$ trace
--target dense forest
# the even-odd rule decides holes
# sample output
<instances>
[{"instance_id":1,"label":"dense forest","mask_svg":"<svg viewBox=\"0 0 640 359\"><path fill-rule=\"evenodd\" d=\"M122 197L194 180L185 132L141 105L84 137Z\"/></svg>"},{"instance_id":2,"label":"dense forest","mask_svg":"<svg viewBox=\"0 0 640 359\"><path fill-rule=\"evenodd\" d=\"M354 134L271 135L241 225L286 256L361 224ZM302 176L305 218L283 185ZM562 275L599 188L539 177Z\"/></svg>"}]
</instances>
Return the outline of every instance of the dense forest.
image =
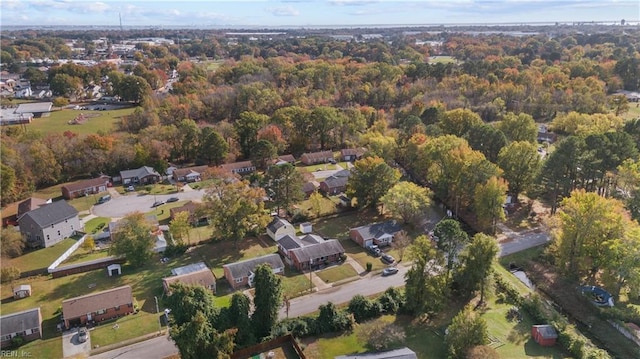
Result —
<instances>
[{"instance_id":1,"label":"dense forest","mask_svg":"<svg viewBox=\"0 0 640 359\"><path fill-rule=\"evenodd\" d=\"M49 85L55 97L83 101L82 88L102 82L109 93L138 105L134 113L121 121L113 132L81 136L68 130L62 134L38 133L23 127L2 127L2 201L3 205L28 196L34 189L101 173L114 174L121 169L150 164L161 172L170 164L216 164L242 159L263 160L278 154L362 146L391 165L402 165L416 180L430 185L440 199L455 208L475 208L476 188L495 177L515 196L521 193L545 197L555 204L578 188L608 196L623 196L634 215L640 215L636 193L640 184L640 170L637 162L640 120L623 120L632 104L618 90L636 91L640 85L640 33L630 28L624 31L537 33L525 37L491 33L470 35L462 32L394 32L382 38L364 41L357 31L351 41L339 41L326 36L279 36L267 39L230 38L218 33L137 30L130 32L13 32L2 35L2 70L20 73L33 84ZM132 57L137 63L119 67L106 61L92 67L71 63L49 66L45 71L31 59L59 59L77 56L67 44L71 38L84 49L83 58L98 60L116 56L97 51L93 40L105 36L111 44L127 38L155 35L177 40L172 44L137 44ZM540 156L536 137L540 123L561 137ZM154 92L163 86L173 69L179 76L168 94ZM431 44L417 45L416 39L433 40ZM436 56L444 56L450 61L431 61ZM3 99L3 105L12 104L11 99Z\"/></svg>"}]
</instances>

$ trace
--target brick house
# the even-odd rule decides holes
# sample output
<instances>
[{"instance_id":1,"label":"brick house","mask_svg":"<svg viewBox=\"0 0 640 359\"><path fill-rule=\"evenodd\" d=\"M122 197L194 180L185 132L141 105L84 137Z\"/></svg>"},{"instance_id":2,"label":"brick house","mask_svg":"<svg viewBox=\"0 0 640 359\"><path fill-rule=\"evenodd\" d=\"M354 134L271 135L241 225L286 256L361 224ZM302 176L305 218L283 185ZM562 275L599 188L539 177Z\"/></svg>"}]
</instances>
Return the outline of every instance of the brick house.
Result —
<instances>
[{"instance_id":1,"label":"brick house","mask_svg":"<svg viewBox=\"0 0 640 359\"><path fill-rule=\"evenodd\" d=\"M327 265L339 262L345 251L341 244L336 239L330 239L314 244L308 245L293 249L290 252L291 265L300 271L303 271L309 269L315 269Z\"/></svg>"},{"instance_id":2,"label":"brick house","mask_svg":"<svg viewBox=\"0 0 640 359\"><path fill-rule=\"evenodd\" d=\"M209 167L205 165L201 166L198 166L175 169L172 174L174 181L190 183L194 182L198 182L206 178L205 174L209 169Z\"/></svg>"},{"instance_id":3,"label":"brick house","mask_svg":"<svg viewBox=\"0 0 640 359\"><path fill-rule=\"evenodd\" d=\"M364 248L366 248L372 245L386 246L391 244L395 235L402 230L401 226L394 220L371 224L359 227L349 229L349 235L352 240Z\"/></svg>"},{"instance_id":4,"label":"brick house","mask_svg":"<svg viewBox=\"0 0 640 359\"><path fill-rule=\"evenodd\" d=\"M42 315L39 307L15 313L0 316L0 336L1 340L0 344L1 348L5 348L11 346L13 337L19 336L23 338L24 342L31 341L42 337Z\"/></svg>"},{"instance_id":5,"label":"brick house","mask_svg":"<svg viewBox=\"0 0 640 359\"><path fill-rule=\"evenodd\" d=\"M223 265L223 268L225 277L233 289L243 288L247 286L252 287L255 274L254 272L256 267L262 264L268 264L272 268L274 273L279 274L284 274L284 264L278 254L271 254L260 257L250 259L229 264Z\"/></svg>"},{"instance_id":6,"label":"brick house","mask_svg":"<svg viewBox=\"0 0 640 359\"><path fill-rule=\"evenodd\" d=\"M179 207L175 207L170 209L170 219L173 220L178 213L185 212L189 213L189 222L191 225L195 225L201 222L206 221L206 217L201 217L198 213L203 204L196 203L192 201L190 201Z\"/></svg>"},{"instance_id":7,"label":"brick house","mask_svg":"<svg viewBox=\"0 0 640 359\"><path fill-rule=\"evenodd\" d=\"M27 246L32 247L49 247L73 235L75 231L79 231L83 228L78 215L78 211L63 200L48 204L28 212L21 216L18 220L21 234L25 237Z\"/></svg>"},{"instance_id":8,"label":"brick house","mask_svg":"<svg viewBox=\"0 0 640 359\"><path fill-rule=\"evenodd\" d=\"M351 148L347 149L342 149L340 152L341 160L344 161L354 161L359 159L363 156L366 151L364 148Z\"/></svg>"},{"instance_id":9,"label":"brick house","mask_svg":"<svg viewBox=\"0 0 640 359\"><path fill-rule=\"evenodd\" d=\"M164 289L165 293L170 294L170 285L174 283L181 283L187 285L198 286L202 286L205 288L211 290L214 294L216 290L216 278L210 268L208 268L204 262L199 262L193 264L176 268L172 270L172 276L166 277L162 279Z\"/></svg>"},{"instance_id":10,"label":"brick house","mask_svg":"<svg viewBox=\"0 0 640 359\"><path fill-rule=\"evenodd\" d=\"M319 152L307 153L302 154L300 159L303 164L308 165L312 165L322 163L327 163L334 159L333 152L331 151L323 151Z\"/></svg>"},{"instance_id":11,"label":"brick house","mask_svg":"<svg viewBox=\"0 0 640 359\"><path fill-rule=\"evenodd\" d=\"M128 285L86 295L65 300L62 303L62 308L65 327L68 329L72 327L81 326L89 322L97 322L109 319L120 317L134 312L133 303L132 288Z\"/></svg>"},{"instance_id":12,"label":"brick house","mask_svg":"<svg viewBox=\"0 0 640 359\"><path fill-rule=\"evenodd\" d=\"M109 182L109 178L105 176L101 177L80 181L62 186L61 191L63 197L68 200L79 197L89 194L95 194L107 191L108 186Z\"/></svg>"},{"instance_id":13,"label":"brick house","mask_svg":"<svg viewBox=\"0 0 640 359\"><path fill-rule=\"evenodd\" d=\"M145 166L136 169L120 171L120 178L123 185L140 184L144 185L156 183L161 181L162 177L156 170L151 167Z\"/></svg>"},{"instance_id":14,"label":"brick house","mask_svg":"<svg viewBox=\"0 0 640 359\"><path fill-rule=\"evenodd\" d=\"M347 188L348 177L344 177L330 176L320 183L320 191L326 195L336 195L340 193L345 192Z\"/></svg>"},{"instance_id":15,"label":"brick house","mask_svg":"<svg viewBox=\"0 0 640 359\"><path fill-rule=\"evenodd\" d=\"M240 161L242 162L237 162L226 164L219 166L224 170L235 174L242 175L249 174L255 171L257 167L250 161Z\"/></svg>"}]
</instances>

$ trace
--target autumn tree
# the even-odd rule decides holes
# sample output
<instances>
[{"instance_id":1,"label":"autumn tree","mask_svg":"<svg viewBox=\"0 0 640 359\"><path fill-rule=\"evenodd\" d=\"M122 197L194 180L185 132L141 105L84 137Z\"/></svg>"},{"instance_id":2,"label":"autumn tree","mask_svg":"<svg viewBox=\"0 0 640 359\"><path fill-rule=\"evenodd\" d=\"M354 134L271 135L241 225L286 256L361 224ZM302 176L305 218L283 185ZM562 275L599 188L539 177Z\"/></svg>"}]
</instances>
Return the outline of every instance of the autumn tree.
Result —
<instances>
[{"instance_id":1,"label":"autumn tree","mask_svg":"<svg viewBox=\"0 0 640 359\"><path fill-rule=\"evenodd\" d=\"M497 126L505 135L509 142L514 142L521 141L525 142L536 143L538 128L532 116L525 113L516 114L512 113L507 113Z\"/></svg>"},{"instance_id":2,"label":"autumn tree","mask_svg":"<svg viewBox=\"0 0 640 359\"><path fill-rule=\"evenodd\" d=\"M507 145L507 139L503 132L496 128L496 127L489 124L483 124L472 128L467 134L466 138L471 148L482 153L490 161L496 163L498 159L498 155L503 148Z\"/></svg>"},{"instance_id":3,"label":"autumn tree","mask_svg":"<svg viewBox=\"0 0 640 359\"><path fill-rule=\"evenodd\" d=\"M310 195L309 200L312 212L315 213L316 218L319 217L322 212L322 208L323 196L316 190Z\"/></svg>"},{"instance_id":4,"label":"autumn tree","mask_svg":"<svg viewBox=\"0 0 640 359\"><path fill-rule=\"evenodd\" d=\"M455 273L455 281L467 296L480 289L480 302L484 302L486 284L486 280L490 275L492 265L495 261L500 249L496 239L481 233L477 233L473 238L469 244L460 255L461 268Z\"/></svg>"},{"instance_id":5,"label":"autumn tree","mask_svg":"<svg viewBox=\"0 0 640 359\"><path fill-rule=\"evenodd\" d=\"M269 141L264 139L259 139L256 143L252 149L250 157L256 167L262 169L266 169L273 159L275 159L277 155L277 150L275 146Z\"/></svg>"},{"instance_id":6,"label":"autumn tree","mask_svg":"<svg viewBox=\"0 0 640 359\"><path fill-rule=\"evenodd\" d=\"M578 190L572 192L570 197L564 199L561 203L561 209L559 213L559 222L553 233L556 240L556 259L566 274L580 278L588 274L594 276L607 263L606 248L610 245L610 241L623 237L625 229L629 224L625 217L622 203L618 200L604 198L595 193Z\"/></svg>"},{"instance_id":7,"label":"autumn tree","mask_svg":"<svg viewBox=\"0 0 640 359\"><path fill-rule=\"evenodd\" d=\"M509 193L517 200L519 194L528 189L534 182L538 175L542 163L539 154L535 145L531 143L523 141L512 142L501 150L498 156L497 163L504 172L503 176L508 183Z\"/></svg>"},{"instance_id":8,"label":"autumn tree","mask_svg":"<svg viewBox=\"0 0 640 359\"><path fill-rule=\"evenodd\" d=\"M187 211L181 211L176 214L171 221L169 226L170 232L173 238L177 245L184 245L189 239L189 234L191 229L190 220L190 213Z\"/></svg>"},{"instance_id":9,"label":"autumn tree","mask_svg":"<svg viewBox=\"0 0 640 359\"><path fill-rule=\"evenodd\" d=\"M283 208L288 209L292 204L300 202L304 199L304 193L302 190L303 182L303 178L299 171L292 165L288 163L284 164L270 166L265 173L266 191L278 208Z\"/></svg>"},{"instance_id":10,"label":"autumn tree","mask_svg":"<svg viewBox=\"0 0 640 359\"><path fill-rule=\"evenodd\" d=\"M448 278L455 265L458 252L464 248L469 240L468 234L462 229L459 221L449 218L441 221L434 227L433 234L436 240L436 246L445 254L446 260L446 273Z\"/></svg>"},{"instance_id":11,"label":"autumn tree","mask_svg":"<svg viewBox=\"0 0 640 359\"><path fill-rule=\"evenodd\" d=\"M473 128L483 124L483 122L479 115L468 109L463 109L460 108L444 112L441 116L438 124L442 129L445 134L458 136L459 137L464 137Z\"/></svg>"},{"instance_id":12,"label":"autumn tree","mask_svg":"<svg viewBox=\"0 0 640 359\"><path fill-rule=\"evenodd\" d=\"M474 210L480 227L495 233L495 227L498 221L506 219L503 207L506 200L506 194L508 187L506 182L502 178L492 177L485 183L476 185L474 201Z\"/></svg>"},{"instance_id":13,"label":"autumn tree","mask_svg":"<svg viewBox=\"0 0 640 359\"><path fill-rule=\"evenodd\" d=\"M415 315L426 313L434 313L441 309L445 302L448 295L447 276L443 269L445 265L445 260L441 252L440 252L432 246L430 240L423 235L416 238L413 243L408 248L410 258L413 260L413 265L407 272L405 276L405 297L411 299L406 301L405 306L407 310Z\"/></svg>"},{"instance_id":14,"label":"autumn tree","mask_svg":"<svg viewBox=\"0 0 640 359\"><path fill-rule=\"evenodd\" d=\"M256 233L266 226L269 220L269 216L265 213L264 206L264 198L266 194L262 188L255 188L250 186L248 182L244 181L234 181L230 182L224 181L220 183L214 183L206 191L204 198L204 211L211 220L211 226L214 230L213 237L220 239L231 239L237 246L237 242L242 239L249 233Z\"/></svg>"},{"instance_id":15,"label":"autumn tree","mask_svg":"<svg viewBox=\"0 0 640 359\"><path fill-rule=\"evenodd\" d=\"M320 149L324 150L326 145L332 141L333 131L340 121L340 115L336 108L324 106L314 108L311 112L310 117L311 128L312 133L320 145Z\"/></svg>"},{"instance_id":16,"label":"autumn tree","mask_svg":"<svg viewBox=\"0 0 640 359\"><path fill-rule=\"evenodd\" d=\"M268 116L252 112L242 112L234 124L241 152L245 158L249 158L252 150L258 142L258 131L268 123Z\"/></svg>"},{"instance_id":17,"label":"autumn tree","mask_svg":"<svg viewBox=\"0 0 640 359\"><path fill-rule=\"evenodd\" d=\"M469 307L466 307L454 317L451 323L448 327L445 339L448 349L448 358L455 359L465 359L469 350L479 345L484 345L489 343L487 325L484 319L472 311Z\"/></svg>"},{"instance_id":18,"label":"autumn tree","mask_svg":"<svg viewBox=\"0 0 640 359\"><path fill-rule=\"evenodd\" d=\"M640 227L634 221L626 226L624 235L619 238L613 238L606 242L606 259L603 263L603 267L602 280L617 300L623 288L628 287L630 293L637 293L640 289Z\"/></svg>"},{"instance_id":19,"label":"autumn tree","mask_svg":"<svg viewBox=\"0 0 640 359\"><path fill-rule=\"evenodd\" d=\"M350 196L357 198L358 207L374 207L378 205L380 198L386 194L399 180L401 176L399 171L391 167L380 157L365 157L355 162L352 176L348 179L347 190Z\"/></svg>"},{"instance_id":20,"label":"autumn tree","mask_svg":"<svg viewBox=\"0 0 640 359\"><path fill-rule=\"evenodd\" d=\"M251 318L255 332L256 338L262 339L268 336L277 322L279 309L282 302L282 281L280 277L273 273L272 268L267 264L261 264L255 270L255 280L254 278L255 287L254 304L255 308Z\"/></svg>"},{"instance_id":21,"label":"autumn tree","mask_svg":"<svg viewBox=\"0 0 640 359\"><path fill-rule=\"evenodd\" d=\"M152 236L153 224L140 212L135 212L126 216L118 222L117 229L112 234L113 241L109 249L110 254L124 256L132 266L138 267L144 265L150 259L153 254L154 243L155 241Z\"/></svg>"},{"instance_id":22,"label":"autumn tree","mask_svg":"<svg viewBox=\"0 0 640 359\"><path fill-rule=\"evenodd\" d=\"M17 257L21 255L25 247L25 239L17 228L12 226L8 226L0 230L0 245L1 253L2 257L6 257L13 258Z\"/></svg>"},{"instance_id":23,"label":"autumn tree","mask_svg":"<svg viewBox=\"0 0 640 359\"><path fill-rule=\"evenodd\" d=\"M385 195L380 198L380 202L383 206L384 211L388 212L394 217L404 222L405 224L410 223L417 228L420 225L422 220L427 214L430 209L431 203L431 192L428 188L417 185L411 182L403 181L394 185Z\"/></svg>"}]
</instances>

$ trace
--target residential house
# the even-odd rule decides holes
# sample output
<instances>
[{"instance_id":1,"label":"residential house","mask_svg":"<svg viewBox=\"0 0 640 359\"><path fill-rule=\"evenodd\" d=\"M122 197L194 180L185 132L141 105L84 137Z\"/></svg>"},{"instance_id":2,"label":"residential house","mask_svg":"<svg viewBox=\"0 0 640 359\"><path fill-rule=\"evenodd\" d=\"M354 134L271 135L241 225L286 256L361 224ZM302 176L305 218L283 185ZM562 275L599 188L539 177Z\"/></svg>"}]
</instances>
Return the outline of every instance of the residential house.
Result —
<instances>
[{"instance_id":1,"label":"residential house","mask_svg":"<svg viewBox=\"0 0 640 359\"><path fill-rule=\"evenodd\" d=\"M276 241L281 237L285 235L289 235L296 236L296 230L294 226L289 222L285 219L279 218L281 217L274 216L271 222L267 226L266 230L268 235L275 241Z\"/></svg>"},{"instance_id":2,"label":"residential house","mask_svg":"<svg viewBox=\"0 0 640 359\"><path fill-rule=\"evenodd\" d=\"M170 285L177 282L187 285L198 286L202 286L215 293L216 289L216 278L212 271L208 268L204 262L199 262L197 263L172 269L172 276L166 277L162 279L164 289L165 293L170 294Z\"/></svg>"},{"instance_id":3,"label":"residential house","mask_svg":"<svg viewBox=\"0 0 640 359\"><path fill-rule=\"evenodd\" d=\"M310 269L314 269L340 261L345 252L345 251L340 242L335 239L331 239L327 240L324 240L318 243L303 246L289 251L292 266L301 271Z\"/></svg>"},{"instance_id":4,"label":"residential house","mask_svg":"<svg viewBox=\"0 0 640 359\"><path fill-rule=\"evenodd\" d=\"M132 290L131 286L127 285L103 291L65 300L62 303L62 309L65 327L68 329L72 327L82 326L90 322L97 322L130 314L134 312Z\"/></svg>"},{"instance_id":5,"label":"residential house","mask_svg":"<svg viewBox=\"0 0 640 359\"><path fill-rule=\"evenodd\" d=\"M348 149L342 149L340 152L341 160L344 161L354 161L359 159L363 156L366 151L366 149L362 148L350 148Z\"/></svg>"},{"instance_id":6,"label":"residential house","mask_svg":"<svg viewBox=\"0 0 640 359\"><path fill-rule=\"evenodd\" d=\"M189 223L192 225L196 225L199 223L203 223L207 221L207 218L199 214L199 211L202 205L194 202L190 201L179 207L175 207L170 209L170 219L174 220L177 214L183 212L189 212Z\"/></svg>"},{"instance_id":7,"label":"residential house","mask_svg":"<svg viewBox=\"0 0 640 359\"><path fill-rule=\"evenodd\" d=\"M540 142L546 142L550 144L555 143L557 139L557 135L556 134L549 131L548 128L545 124L538 125L537 141Z\"/></svg>"},{"instance_id":8,"label":"residential house","mask_svg":"<svg viewBox=\"0 0 640 359\"><path fill-rule=\"evenodd\" d=\"M28 297L32 295L32 289L30 285L20 285L18 286L13 288L13 295L14 299L20 299Z\"/></svg>"},{"instance_id":9,"label":"residential house","mask_svg":"<svg viewBox=\"0 0 640 359\"><path fill-rule=\"evenodd\" d=\"M13 337L21 336L25 342L31 341L42 337L42 315L39 307L15 313L0 316L0 336L1 340L0 344L1 348L6 348L11 346Z\"/></svg>"},{"instance_id":10,"label":"residential house","mask_svg":"<svg viewBox=\"0 0 640 359\"><path fill-rule=\"evenodd\" d=\"M246 260L224 265L223 268L225 277L233 289L243 288L247 286L252 287L255 274L254 272L256 267L262 264L268 264L272 268L274 273L279 274L284 273L284 264L278 254L272 254Z\"/></svg>"},{"instance_id":11,"label":"residential house","mask_svg":"<svg viewBox=\"0 0 640 359\"><path fill-rule=\"evenodd\" d=\"M347 187L348 177L342 177L330 176L320 183L320 191L327 195L336 195L340 193L345 192Z\"/></svg>"},{"instance_id":12,"label":"residential house","mask_svg":"<svg viewBox=\"0 0 640 359\"><path fill-rule=\"evenodd\" d=\"M109 183L109 178L106 176L102 176L97 178L75 182L70 184L65 185L61 187L62 196L68 200L90 194L95 194L107 191Z\"/></svg>"},{"instance_id":13,"label":"residential house","mask_svg":"<svg viewBox=\"0 0 640 359\"><path fill-rule=\"evenodd\" d=\"M302 190L307 198L316 191L317 191L320 186L320 184L316 181L311 181L307 182L303 185Z\"/></svg>"},{"instance_id":14,"label":"residential house","mask_svg":"<svg viewBox=\"0 0 640 359\"><path fill-rule=\"evenodd\" d=\"M312 165L322 163L326 163L334 160L333 151L322 151L320 152L306 153L302 154L300 159L303 164L308 165Z\"/></svg>"},{"instance_id":15,"label":"residential house","mask_svg":"<svg viewBox=\"0 0 640 359\"><path fill-rule=\"evenodd\" d=\"M81 230L83 228L78 215L78 211L65 201L57 201L27 212L18 219L21 234L26 238L26 244L30 247L49 247L73 235L75 231Z\"/></svg>"},{"instance_id":16,"label":"residential house","mask_svg":"<svg viewBox=\"0 0 640 359\"><path fill-rule=\"evenodd\" d=\"M205 165L201 166L198 166L175 169L172 173L173 179L180 182L185 182L189 183L201 181L205 177L205 172L210 168Z\"/></svg>"},{"instance_id":17,"label":"residential house","mask_svg":"<svg viewBox=\"0 0 640 359\"><path fill-rule=\"evenodd\" d=\"M144 166L137 169L128 170L120 171L120 175L121 181L123 185L140 184L151 184L156 183L161 181L162 177L156 170L151 167Z\"/></svg>"},{"instance_id":18,"label":"residential house","mask_svg":"<svg viewBox=\"0 0 640 359\"><path fill-rule=\"evenodd\" d=\"M36 209L51 202L46 200L38 198L32 197L23 201L18 204L17 219L18 219L28 212Z\"/></svg>"},{"instance_id":19,"label":"residential house","mask_svg":"<svg viewBox=\"0 0 640 359\"><path fill-rule=\"evenodd\" d=\"M278 156L277 161L279 163L285 162L290 164L295 165L296 159L293 155L289 154L285 154L287 155L282 155Z\"/></svg>"},{"instance_id":20,"label":"residential house","mask_svg":"<svg viewBox=\"0 0 640 359\"><path fill-rule=\"evenodd\" d=\"M416 359L418 358L416 353L407 347L402 348L379 352L371 352L359 354L344 355L335 357L335 359Z\"/></svg>"},{"instance_id":21,"label":"residential house","mask_svg":"<svg viewBox=\"0 0 640 359\"><path fill-rule=\"evenodd\" d=\"M250 161L240 161L242 162L237 162L226 164L219 166L224 170L235 174L242 175L251 173L256 170L256 166Z\"/></svg>"},{"instance_id":22,"label":"residential house","mask_svg":"<svg viewBox=\"0 0 640 359\"><path fill-rule=\"evenodd\" d=\"M364 248L368 247L375 244L381 246L390 245L392 242L395 235L402 230L400 224L393 220L371 224L355 228L351 228L349 232L350 238Z\"/></svg>"}]
</instances>

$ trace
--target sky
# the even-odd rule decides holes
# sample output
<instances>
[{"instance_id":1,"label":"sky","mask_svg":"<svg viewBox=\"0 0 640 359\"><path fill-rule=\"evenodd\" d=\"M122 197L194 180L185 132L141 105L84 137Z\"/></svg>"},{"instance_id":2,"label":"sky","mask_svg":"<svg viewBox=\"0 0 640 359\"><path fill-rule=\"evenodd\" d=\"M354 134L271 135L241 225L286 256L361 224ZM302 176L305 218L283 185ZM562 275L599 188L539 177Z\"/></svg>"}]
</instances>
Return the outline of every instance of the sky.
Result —
<instances>
[{"instance_id":1,"label":"sky","mask_svg":"<svg viewBox=\"0 0 640 359\"><path fill-rule=\"evenodd\" d=\"M618 21L637 22L640 18L640 0L416 0L412 1L398 0L189 0L104 0L100 1L84 0L0 0L0 28L7 25L52 26L78 25L119 26L120 16L123 26L202 27L268 27L289 26L293 27L375 25L451 24L550 22Z\"/></svg>"}]
</instances>

